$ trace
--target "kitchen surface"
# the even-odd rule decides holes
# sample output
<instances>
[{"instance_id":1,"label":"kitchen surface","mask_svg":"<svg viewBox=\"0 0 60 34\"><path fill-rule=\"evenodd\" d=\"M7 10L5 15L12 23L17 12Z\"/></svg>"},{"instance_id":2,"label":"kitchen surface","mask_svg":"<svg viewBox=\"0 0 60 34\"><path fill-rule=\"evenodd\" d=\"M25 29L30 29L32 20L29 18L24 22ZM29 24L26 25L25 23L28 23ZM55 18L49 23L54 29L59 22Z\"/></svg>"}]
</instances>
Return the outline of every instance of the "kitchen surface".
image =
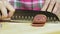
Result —
<instances>
[{"instance_id":1,"label":"kitchen surface","mask_svg":"<svg viewBox=\"0 0 60 34\"><path fill-rule=\"evenodd\" d=\"M4 22L0 24L1 25L2 25L0 28L0 34L60 34L60 22L54 23L56 22L53 23L49 22L51 23L47 23L42 27L35 27L31 26L31 23L14 23L10 22L12 23L8 22Z\"/></svg>"}]
</instances>

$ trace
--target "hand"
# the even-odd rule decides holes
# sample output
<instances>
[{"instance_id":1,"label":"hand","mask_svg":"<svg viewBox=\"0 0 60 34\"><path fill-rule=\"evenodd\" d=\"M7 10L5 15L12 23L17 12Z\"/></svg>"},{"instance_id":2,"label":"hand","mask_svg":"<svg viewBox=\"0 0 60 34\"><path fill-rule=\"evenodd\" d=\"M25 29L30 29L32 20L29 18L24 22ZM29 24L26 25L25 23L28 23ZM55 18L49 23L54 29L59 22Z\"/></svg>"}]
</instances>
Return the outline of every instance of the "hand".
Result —
<instances>
[{"instance_id":1,"label":"hand","mask_svg":"<svg viewBox=\"0 0 60 34\"><path fill-rule=\"evenodd\" d=\"M59 19L60 19L60 3L55 0L46 0L44 5L42 9L40 10L45 11L51 12L55 14L56 14Z\"/></svg>"},{"instance_id":2,"label":"hand","mask_svg":"<svg viewBox=\"0 0 60 34\"><path fill-rule=\"evenodd\" d=\"M0 1L0 10L1 10L2 16L0 15L0 19L5 20L5 19L11 18L11 16L14 14L15 10L8 1L3 1L4 0ZM9 13L7 13L7 9L9 10ZM8 8L6 9L6 8Z\"/></svg>"}]
</instances>

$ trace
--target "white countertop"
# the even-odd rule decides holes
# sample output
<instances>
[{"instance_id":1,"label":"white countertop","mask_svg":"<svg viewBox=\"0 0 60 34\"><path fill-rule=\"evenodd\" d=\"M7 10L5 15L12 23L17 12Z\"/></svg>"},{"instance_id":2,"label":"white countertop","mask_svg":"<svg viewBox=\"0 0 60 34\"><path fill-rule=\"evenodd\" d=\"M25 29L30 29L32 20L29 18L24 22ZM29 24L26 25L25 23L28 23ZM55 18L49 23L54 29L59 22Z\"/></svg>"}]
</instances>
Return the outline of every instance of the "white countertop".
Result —
<instances>
[{"instance_id":1,"label":"white countertop","mask_svg":"<svg viewBox=\"0 0 60 34\"><path fill-rule=\"evenodd\" d=\"M43 34L48 33L55 32L59 31L60 33L60 24L48 23L46 23L44 27L33 27L32 28L31 23L2 23L2 28L0 28L0 32L1 30L0 34Z\"/></svg>"}]
</instances>

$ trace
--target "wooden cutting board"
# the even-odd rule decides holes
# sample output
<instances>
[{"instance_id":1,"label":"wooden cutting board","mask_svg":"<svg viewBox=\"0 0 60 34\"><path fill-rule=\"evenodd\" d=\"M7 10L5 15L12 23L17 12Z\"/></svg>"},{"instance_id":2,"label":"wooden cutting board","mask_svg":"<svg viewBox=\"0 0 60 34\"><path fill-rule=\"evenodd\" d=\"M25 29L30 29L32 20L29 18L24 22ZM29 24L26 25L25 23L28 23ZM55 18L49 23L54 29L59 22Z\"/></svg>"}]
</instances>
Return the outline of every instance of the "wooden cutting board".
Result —
<instances>
[{"instance_id":1,"label":"wooden cutting board","mask_svg":"<svg viewBox=\"0 0 60 34\"><path fill-rule=\"evenodd\" d=\"M44 27L33 27L32 28L31 23L11 23L5 22L7 23L3 22L5 23L0 23L2 24L2 28L0 28L0 34L60 34L60 24L48 23L46 23Z\"/></svg>"}]
</instances>

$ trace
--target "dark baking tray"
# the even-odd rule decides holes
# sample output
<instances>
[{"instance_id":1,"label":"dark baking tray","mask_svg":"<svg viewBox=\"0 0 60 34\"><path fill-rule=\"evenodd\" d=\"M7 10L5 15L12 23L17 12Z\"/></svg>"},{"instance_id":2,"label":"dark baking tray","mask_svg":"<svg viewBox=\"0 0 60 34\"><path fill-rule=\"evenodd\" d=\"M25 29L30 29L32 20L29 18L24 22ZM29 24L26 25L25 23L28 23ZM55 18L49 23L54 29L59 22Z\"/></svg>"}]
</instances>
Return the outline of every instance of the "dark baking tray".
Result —
<instances>
[{"instance_id":1,"label":"dark baking tray","mask_svg":"<svg viewBox=\"0 0 60 34\"><path fill-rule=\"evenodd\" d=\"M16 9L15 13L14 14L11 18L12 19L10 20L0 20L0 22L14 22L12 21L11 20L27 20L29 21L30 19L30 21L34 19L34 16L39 14L43 14L47 16L47 21L60 21L58 17L56 17L58 16L50 12L46 11L40 11L28 10L24 10ZM30 17L29 19L28 17L29 15ZM26 19L25 16L27 16L27 17ZM22 18L23 15L24 18ZM1 15L1 11L0 13ZM17 19L16 17L17 15ZM20 15L20 19L19 17ZM9 12L9 11L8 10L8 12ZM32 19L32 17L33 17L33 18ZM51 20L51 18L52 18L52 19ZM54 18L55 18L55 19L54 20Z\"/></svg>"},{"instance_id":2,"label":"dark baking tray","mask_svg":"<svg viewBox=\"0 0 60 34\"><path fill-rule=\"evenodd\" d=\"M16 18L12 18L12 20L16 20L25 19L23 18L19 18L18 16L22 16L20 17L25 16L23 17L28 16L33 16L33 17L38 14L43 14L47 16L47 18L49 18L50 20L51 16L53 21L55 17L57 21L58 20L60 19L57 17L58 16L50 12L46 11L40 11L28 10L23 10L17 9L14 14L13 16L17 16L18 17ZM26 18L27 20L28 18L29 17Z\"/></svg>"}]
</instances>

